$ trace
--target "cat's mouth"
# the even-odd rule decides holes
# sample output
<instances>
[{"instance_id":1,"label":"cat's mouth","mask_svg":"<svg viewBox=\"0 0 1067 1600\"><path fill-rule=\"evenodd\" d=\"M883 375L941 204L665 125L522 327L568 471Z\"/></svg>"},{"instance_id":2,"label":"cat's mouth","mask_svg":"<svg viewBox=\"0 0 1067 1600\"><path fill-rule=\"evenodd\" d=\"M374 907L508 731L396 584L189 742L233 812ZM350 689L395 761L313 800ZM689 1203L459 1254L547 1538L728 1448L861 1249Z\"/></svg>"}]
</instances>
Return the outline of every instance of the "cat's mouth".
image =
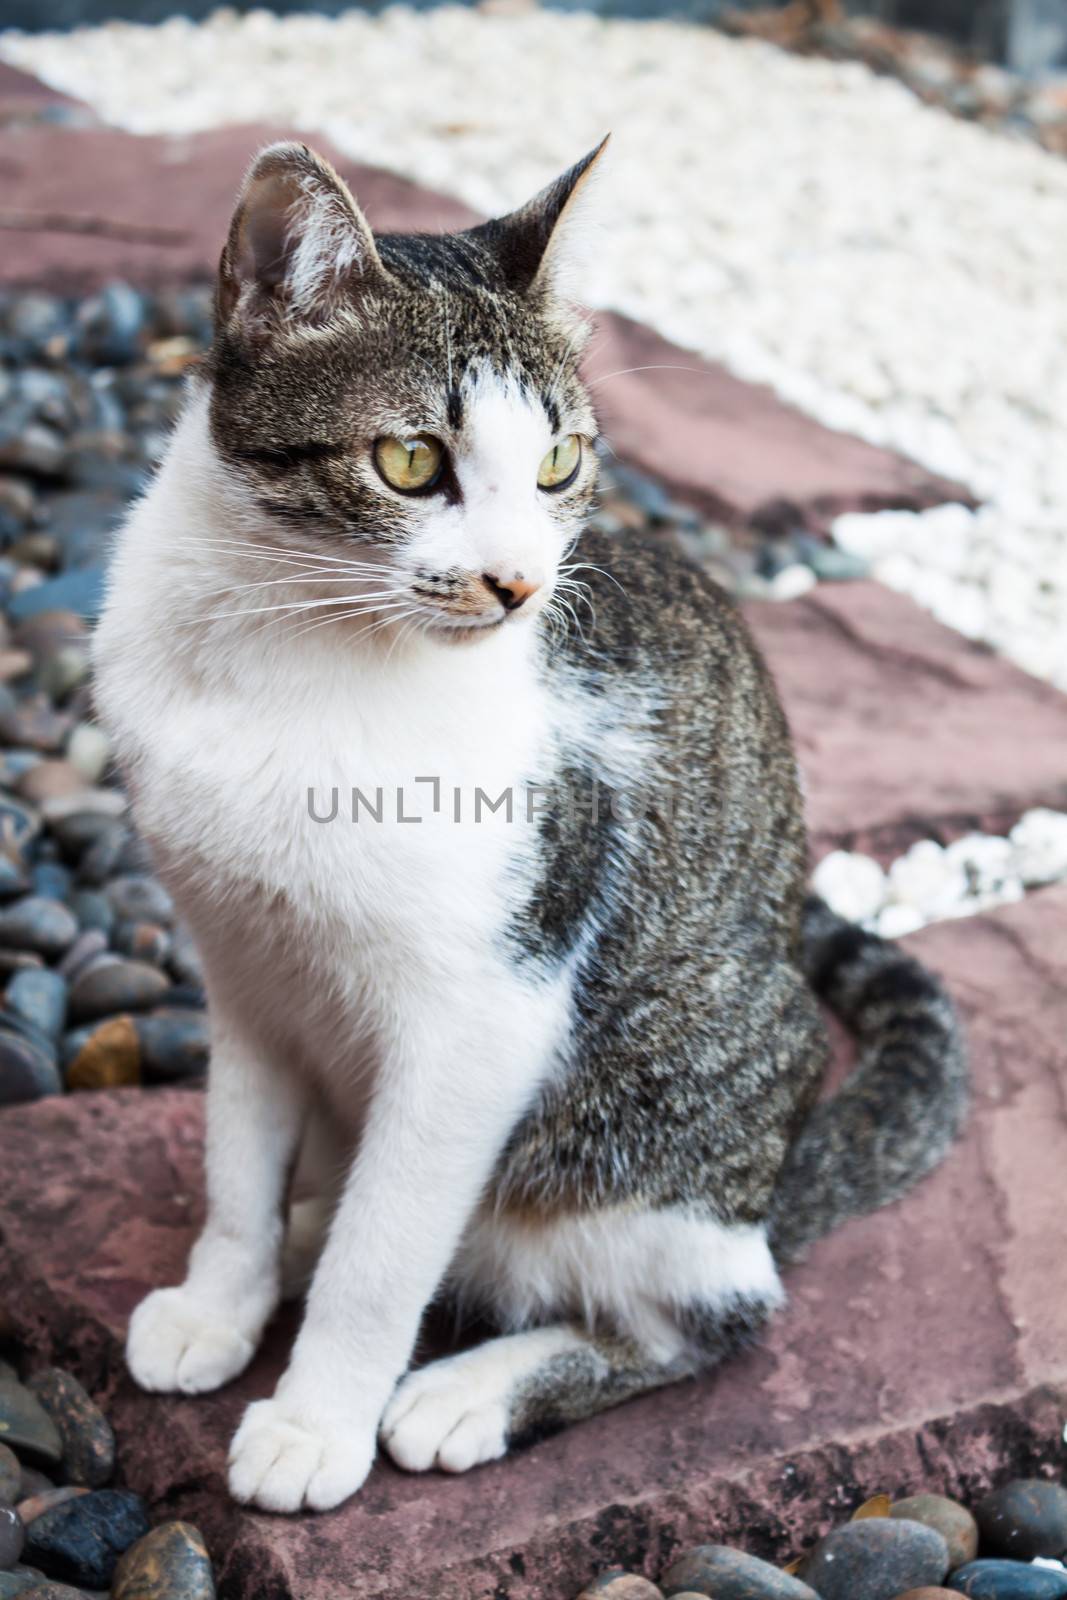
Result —
<instances>
[{"instance_id":1,"label":"cat's mouth","mask_svg":"<svg viewBox=\"0 0 1067 1600\"><path fill-rule=\"evenodd\" d=\"M451 644L468 643L495 633L509 621L509 613L501 612L498 616L476 617L455 617L437 616L427 621L427 631L443 641Z\"/></svg>"}]
</instances>

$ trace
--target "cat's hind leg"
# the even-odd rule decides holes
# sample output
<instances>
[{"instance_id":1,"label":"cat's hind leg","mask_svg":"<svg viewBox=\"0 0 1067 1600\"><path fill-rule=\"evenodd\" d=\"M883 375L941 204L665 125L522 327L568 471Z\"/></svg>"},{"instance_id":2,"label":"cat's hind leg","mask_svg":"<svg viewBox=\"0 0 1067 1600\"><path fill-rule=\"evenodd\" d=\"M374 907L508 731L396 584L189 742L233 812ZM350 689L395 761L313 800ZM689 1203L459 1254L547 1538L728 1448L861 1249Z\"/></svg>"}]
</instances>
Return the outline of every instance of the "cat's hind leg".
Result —
<instances>
[{"instance_id":1,"label":"cat's hind leg","mask_svg":"<svg viewBox=\"0 0 1067 1600\"><path fill-rule=\"evenodd\" d=\"M345 1137L324 1101L314 1097L303 1132L299 1154L291 1185L281 1265L281 1291L283 1301L298 1299L306 1293L325 1242L351 1157L351 1141Z\"/></svg>"},{"instance_id":2,"label":"cat's hind leg","mask_svg":"<svg viewBox=\"0 0 1067 1600\"><path fill-rule=\"evenodd\" d=\"M506 1322L537 1323L416 1371L403 1379L386 1411L381 1429L383 1445L398 1465L414 1472L436 1467L457 1473L639 1394L704 1370L748 1343L783 1296L761 1227L727 1227L712 1218L678 1210L634 1213L619 1211L532 1225L482 1216L476 1224L456 1267L468 1290L478 1289Z\"/></svg>"}]
</instances>

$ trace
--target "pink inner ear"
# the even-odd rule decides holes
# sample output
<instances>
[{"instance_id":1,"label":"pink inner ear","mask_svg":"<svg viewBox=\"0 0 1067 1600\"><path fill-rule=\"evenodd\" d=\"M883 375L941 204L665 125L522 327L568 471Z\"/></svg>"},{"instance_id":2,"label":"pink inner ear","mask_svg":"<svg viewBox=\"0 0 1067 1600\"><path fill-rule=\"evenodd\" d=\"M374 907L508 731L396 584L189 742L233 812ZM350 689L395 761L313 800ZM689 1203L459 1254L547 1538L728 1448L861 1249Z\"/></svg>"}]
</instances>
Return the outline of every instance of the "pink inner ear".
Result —
<instances>
[{"instance_id":1,"label":"pink inner ear","mask_svg":"<svg viewBox=\"0 0 1067 1600\"><path fill-rule=\"evenodd\" d=\"M272 288L278 285L285 277L290 247L288 217L289 197L278 193L279 186L272 183L269 197L257 204L253 203L245 223L240 274L252 277L265 286Z\"/></svg>"}]
</instances>

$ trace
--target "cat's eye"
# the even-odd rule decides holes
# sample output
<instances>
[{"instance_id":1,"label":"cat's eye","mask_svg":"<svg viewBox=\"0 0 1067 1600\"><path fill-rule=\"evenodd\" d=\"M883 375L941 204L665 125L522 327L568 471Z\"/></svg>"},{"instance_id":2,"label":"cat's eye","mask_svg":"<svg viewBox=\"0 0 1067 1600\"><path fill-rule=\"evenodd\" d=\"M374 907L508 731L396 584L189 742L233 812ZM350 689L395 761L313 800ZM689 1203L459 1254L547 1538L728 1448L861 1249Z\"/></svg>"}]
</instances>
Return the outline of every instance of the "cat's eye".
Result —
<instances>
[{"instance_id":1,"label":"cat's eye","mask_svg":"<svg viewBox=\"0 0 1067 1600\"><path fill-rule=\"evenodd\" d=\"M431 436L419 435L408 438L382 437L376 441L373 450L373 458L378 471L387 484L399 491L407 493L425 492L432 488L440 476L444 466L445 454L442 444Z\"/></svg>"},{"instance_id":2,"label":"cat's eye","mask_svg":"<svg viewBox=\"0 0 1067 1600\"><path fill-rule=\"evenodd\" d=\"M581 440L577 434L569 434L557 442L541 460L537 480L539 488L550 491L559 491L569 486L577 476L581 460Z\"/></svg>"}]
</instances>

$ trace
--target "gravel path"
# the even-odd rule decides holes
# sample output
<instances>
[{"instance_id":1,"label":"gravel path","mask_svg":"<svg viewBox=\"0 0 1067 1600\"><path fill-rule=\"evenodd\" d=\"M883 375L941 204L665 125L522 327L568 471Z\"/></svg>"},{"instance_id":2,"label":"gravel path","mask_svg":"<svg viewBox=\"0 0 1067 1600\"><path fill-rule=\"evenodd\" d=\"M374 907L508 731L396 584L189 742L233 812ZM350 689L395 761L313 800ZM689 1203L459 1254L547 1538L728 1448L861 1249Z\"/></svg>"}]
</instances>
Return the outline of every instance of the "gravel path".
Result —
<instances>
[{"instance_id":1,"label":"gravel path","mask_svg":"<svg viewBox=\"0 0 1067 1600\"><path fill-rule=\"evenodd\" d=\"M613 127L617 145L602 187L605 237L583 287L591 303L625 311L748 378L761 379L826 423L896 447L970 484L986 504L979 515L844 524L841 541L878 559L878 574L971 636L986 640L1037 674L1067 686L1067 253L1067 166L1024 141L991 133L920 104L907 89L856 64L799 58L684 24L607 21L580 14L492 15L448 7L420 14L402 8L338 18L220 14L201 26L176 19L156 29L120 23L63 35L0 37L0 55L93 104L106 119L139 131L182 130L268 119L326 131L351 157L383 165L489 210L514 204Z\"/></svg>"}]
</instances>

